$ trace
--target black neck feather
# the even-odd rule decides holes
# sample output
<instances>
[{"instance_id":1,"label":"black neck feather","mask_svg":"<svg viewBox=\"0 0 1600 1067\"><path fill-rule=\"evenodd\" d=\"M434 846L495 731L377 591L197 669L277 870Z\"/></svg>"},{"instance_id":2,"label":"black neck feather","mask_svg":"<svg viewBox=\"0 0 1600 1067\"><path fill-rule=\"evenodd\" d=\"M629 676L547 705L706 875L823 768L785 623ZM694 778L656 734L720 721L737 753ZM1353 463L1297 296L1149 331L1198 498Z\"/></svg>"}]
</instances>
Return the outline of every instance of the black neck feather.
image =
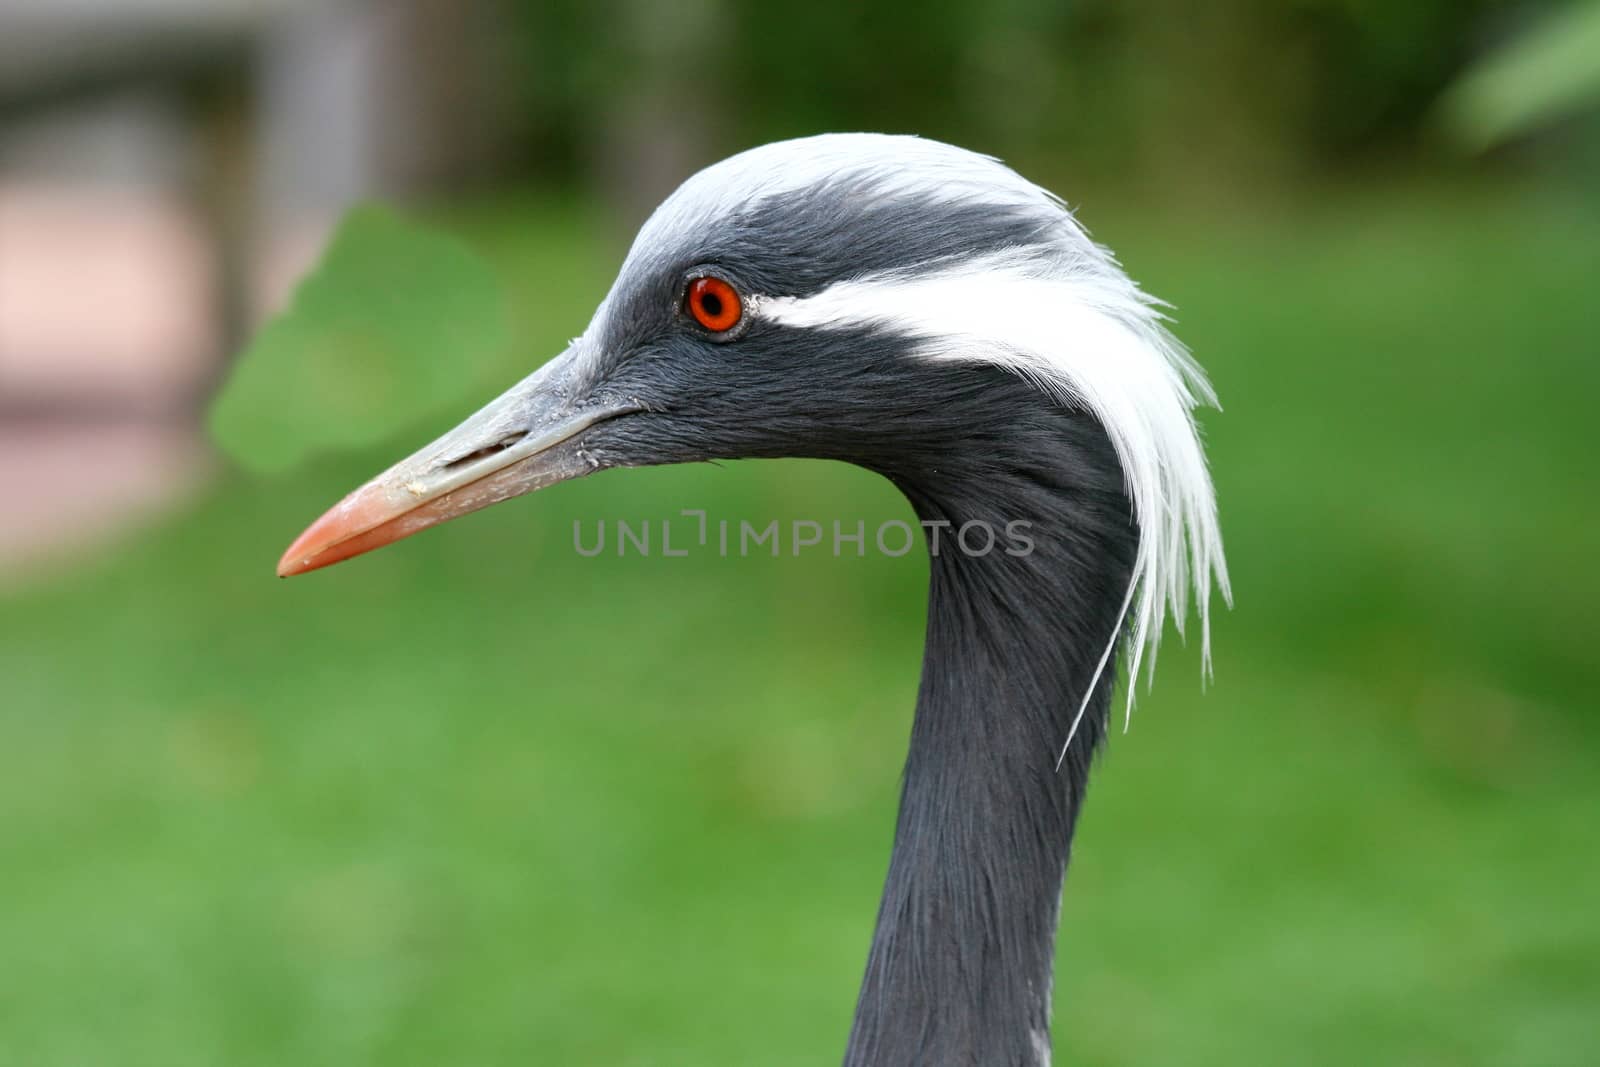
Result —
<instances>
[{"instance_id":1,"label":"black neck feather","mask_svg":"<svg viewBox=\"0 0 1600 1067\"><path fill-rule=\"evenodd\" d=\"M991 381L981 395L992 410L968 411L948 431L965 436L883 465L941 541L932 564L925 655L891 863L845 1061L846 1067L1034 1067L1047 1062L1054 946L1062 880L1093 754L1104 734L1115 668L1106 668L1060 770L1056 759L1119 617L1138 541L1116 458L1104 433L1093 420L1050 404L1029 386ZM952 533L973 520L1001 529L1015 519L1026 522L1033 549L1025 554L968 555L952 542Z\"/></svg>"}]
</instances>

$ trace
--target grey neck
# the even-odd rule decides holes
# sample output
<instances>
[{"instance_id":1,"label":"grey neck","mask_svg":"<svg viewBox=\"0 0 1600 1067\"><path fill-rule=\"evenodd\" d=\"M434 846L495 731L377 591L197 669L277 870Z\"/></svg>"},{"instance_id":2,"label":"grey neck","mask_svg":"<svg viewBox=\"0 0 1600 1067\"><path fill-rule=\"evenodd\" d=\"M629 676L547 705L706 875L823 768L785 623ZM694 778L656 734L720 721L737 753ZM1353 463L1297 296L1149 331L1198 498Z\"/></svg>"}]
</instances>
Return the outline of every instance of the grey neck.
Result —
<instances>
[{"instance_id":1,"label":"grey neck","mask_svg":"<svg viewBox=\"0 0 1600 1067\"><path fill-rule=\"evenodd\" d=\"M1118 620L1137 541L1115 461L1099 429L1079 418L1066 427L1050 419L1037 426L1030 470L984 464L965 472L942 466L937 498L906 477L896 477L925 522L950 521L931 569L925 656L889 872L845 1059L845 1067L1035 1067L1049 1062L1054 947L1062 883L1093 752L1103 736L1115 670L1100 679L1065 761L1055 766L1063 743ZM973 518L998 526L1015 519L1029 522L1030 553L973 558L950 544L950 532Z\"/></svg>"}]
</instances>

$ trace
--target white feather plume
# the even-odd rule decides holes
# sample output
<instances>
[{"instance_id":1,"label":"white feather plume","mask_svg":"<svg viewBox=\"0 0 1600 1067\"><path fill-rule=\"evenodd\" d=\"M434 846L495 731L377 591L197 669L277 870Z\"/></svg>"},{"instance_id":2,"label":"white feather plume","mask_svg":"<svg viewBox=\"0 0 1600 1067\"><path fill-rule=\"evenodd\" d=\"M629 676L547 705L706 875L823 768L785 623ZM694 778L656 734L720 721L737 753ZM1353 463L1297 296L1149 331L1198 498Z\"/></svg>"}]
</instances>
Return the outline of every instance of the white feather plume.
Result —
<instances>
[{"instance_id":1,"label":"white feather plume","mask_svg":"<svg viewBox=\"0 0 1600 1067\"><path fill-rule=\"evenodd\" d=\"M914 137L871 134L832 134L766 145L729 158L694 175L666 200L641 230L634 251L671 243L756 200L792 195L829 180L863 179L876 197L914 197L925 204L964 202L1036 214L1043 242L964 259L946 259L848 278L808 297L752 294L748 312L799 327L879 326L919 340L919 354L930 360L981 360L1016 372L1065 404L1089 409L1103 426L1116 450L1141 533L1132 578L1120 618L1063 745L1063 757L1127 619L1132 627L1127 713L1130 717L1140 665L1152 671L1168 611L1182 636L1192 588L1201 625L1203 673L1210 673L1209 603L1213 586L1232 604L1215 498L1193 410L1217 401L1203 371L1166 328L1161 304L1137 287L1108 251L1092 242L1060 199L989 156Z\"/></svg>"},{"instance_id":2,"label":"white feather plume","mask_svg":"<svg viewBox=\"0 0 1600 1067\"><path fill-rule=\"evenodd\" d=\"M753 301L752 312L794 326L878 325L920 340L919 354L933 360L981 360L1012 370L1067 404L1089 409L1103 426L1116 450L1141 533L1124 615L1132 624L1127 711L1131 716L1136 676L1144 663L1151 679L1168 610L1182 636L1192 588L1201 625L1203 671L1210 673L1209 605L1213 584L1230 605L1231 597L1214 492L1193 410L1218 403L1202 369L1165 327L1160 303L1140 290L1106 250L1093 243L1057 198L990 158L915 138L900 138L889 160L871 135L837 135L838 143L812 163L836 173L850 165L839 157L854 154L856 167L881 169L899 157L902 164L884 172L884 186L916 195L973 196L989 203L1037 209L1043 225L1057 227L1057 240L978 257L853 278L808 297L760 297ZM746 181L754 161L737 157L720 166L737 166ZM803 182L811 176L779 167L785 181ZM1117 634L1111 634L1099 668L1103 671ZM1084 711L1081 707L1066 741L1069 745ZM918 181L929 164L936 177Z\"/></svg>"}]
</instances>

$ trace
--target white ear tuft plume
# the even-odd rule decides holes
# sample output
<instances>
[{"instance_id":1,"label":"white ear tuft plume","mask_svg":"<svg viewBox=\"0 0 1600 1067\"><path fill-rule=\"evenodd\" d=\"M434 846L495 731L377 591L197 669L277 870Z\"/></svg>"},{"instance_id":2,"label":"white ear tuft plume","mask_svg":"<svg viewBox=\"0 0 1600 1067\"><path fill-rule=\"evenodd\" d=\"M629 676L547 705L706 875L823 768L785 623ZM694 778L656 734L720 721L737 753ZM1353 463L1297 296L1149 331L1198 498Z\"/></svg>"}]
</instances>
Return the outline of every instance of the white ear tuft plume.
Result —
<instances>
[{"instance_id":1,"label":"white ear tuft plume","mask_svg":"<svg viewBox=\"0 0 1600 1067\"><path fill-rule=\"evenodd\" d=\"M1151 678L1168 609L1182 635L1192 584L1201 624L1204 672L1210 672L1209 603L1213 580L1225 601L1232 604L1214 493L1193 411L1217 401L1202 370L1165 328L1159 302L1139 290L1107 251L1094 244L1055 197L988 158L938 146L965 159L990 188L1002 177L1008 201L1034 206L1053 239L972 259L939 261L916 268L861 276L807 297L761 297L752 307L756 313L793 326L875 325L917 339L925 359L985 361L1017 373L1066 404L1091 411L1105 429L1117 453L1141 532L1123 617L1132 627L1127 713L1130 717L1139 667L1147 661ZM1065 755L1124 623L1119 621L1062 748ZM990 313L995 306L1009 309L1003 317Z\"/></svg>"}]
</instances>

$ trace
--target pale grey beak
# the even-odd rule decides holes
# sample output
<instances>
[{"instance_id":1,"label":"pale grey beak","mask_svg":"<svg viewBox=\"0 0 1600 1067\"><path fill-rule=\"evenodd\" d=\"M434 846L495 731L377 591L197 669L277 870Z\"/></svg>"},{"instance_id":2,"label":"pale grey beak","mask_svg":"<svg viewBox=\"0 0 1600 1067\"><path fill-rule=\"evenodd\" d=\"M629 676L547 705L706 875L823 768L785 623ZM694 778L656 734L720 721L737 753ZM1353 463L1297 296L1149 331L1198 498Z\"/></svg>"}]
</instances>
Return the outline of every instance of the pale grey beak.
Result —
<instances>
[{"instance_id":1,"label":"pale grey beak","mask_svg":"<svg viewBox=\"0 0 1600 1067\"><path fill-rule=\"evenodd\" d=\"M577 343L446 434L355 490L310 526L292 543L278 564L278 575L285 577L308 572L394 542L426 528L519 495L589 473L596 468L576 440L581 432L598 422L636 409L626 404L593 402L580 395L581 344Z\"/></svg>"}]
</instances>

